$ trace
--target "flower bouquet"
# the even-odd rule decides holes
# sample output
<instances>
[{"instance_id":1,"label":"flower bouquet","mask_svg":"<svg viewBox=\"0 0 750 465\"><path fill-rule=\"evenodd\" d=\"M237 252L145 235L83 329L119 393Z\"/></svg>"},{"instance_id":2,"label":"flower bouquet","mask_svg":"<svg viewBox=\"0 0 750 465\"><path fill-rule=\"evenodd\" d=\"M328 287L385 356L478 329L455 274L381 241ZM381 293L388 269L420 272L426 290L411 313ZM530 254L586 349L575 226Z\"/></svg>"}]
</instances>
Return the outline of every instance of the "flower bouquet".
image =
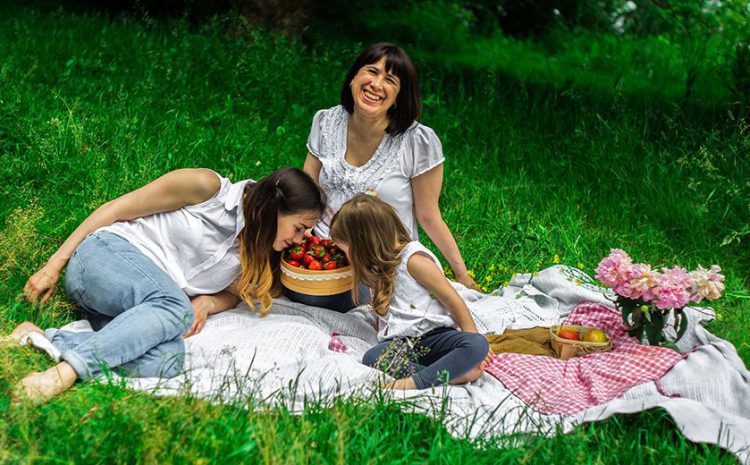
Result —
<instances>
[{"instance_id":1,"label":"flower bouquet","mask_svg":"<svg viewBox=\"0 0 750 465\"><path fill-rule=\"evenodd\" d=\"M687 328L687 319L682 311L689 302L699 303L704 300L714 300L720 298L724 289L724 276L720 274L721 267L714 265L707 270L700 266L695 271L689 272L681 267L663 268L661 272L655 270L648 264L633 263L631 257L621 249L611 249L611 253L600 262L596 270L596 277L606 286L612 289L616 295L615 304L621 313L629 334L641 341L653 345L672 345L683 336ZM674 315L673 326L677 336L672 340L666 335L664 329L668 322L670 313Z\"/></svg>"}]
</instances>

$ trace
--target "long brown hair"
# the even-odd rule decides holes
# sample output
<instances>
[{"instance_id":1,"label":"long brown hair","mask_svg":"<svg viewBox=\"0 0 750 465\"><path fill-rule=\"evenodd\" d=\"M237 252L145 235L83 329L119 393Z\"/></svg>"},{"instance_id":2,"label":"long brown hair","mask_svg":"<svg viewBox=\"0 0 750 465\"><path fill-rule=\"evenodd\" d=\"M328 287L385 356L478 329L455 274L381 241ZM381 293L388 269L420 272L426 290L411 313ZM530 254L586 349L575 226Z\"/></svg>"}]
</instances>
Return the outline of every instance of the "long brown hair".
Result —
<instances>
[{"instance_id":1,"label":"long brown hair","mask_svg":"<svg viewBox=\"0 0 750 465\"><path fill-rule=\"evenodd\" d=\"M272 249L277 235L278 216L310 212L314 212L321 215L325 208L325 195L315 181L305 172L296 168L284 168L267 176L256 183L248 182L245 188L243 203L245 226L239 237L242 271L239 278L238 287L241 298L247 302L251 309L255 309L254 299L261 303L261 315L266 316L272 303L272 298L281 294L280 273L280 261L281 253Z\"/></svg>"},{"instance_id":2,"label":"long brown hair","mask_svg":"<svg viewBox=\"0 0 750 465\"><path fill-rule=\"evenodd\" d=\"M358 286L360 282L371 288L372 304L373 310L379 315L384 316L387 312L394 292L397 268L401 260L399 255L405 245L413 240L393 208L382 200L366 194L358 194L344 204L331 221L330 234L333 239L348 245L349 258L354 272L352 292L354 302L359 300Z\"/></svg>"}]
</instances>

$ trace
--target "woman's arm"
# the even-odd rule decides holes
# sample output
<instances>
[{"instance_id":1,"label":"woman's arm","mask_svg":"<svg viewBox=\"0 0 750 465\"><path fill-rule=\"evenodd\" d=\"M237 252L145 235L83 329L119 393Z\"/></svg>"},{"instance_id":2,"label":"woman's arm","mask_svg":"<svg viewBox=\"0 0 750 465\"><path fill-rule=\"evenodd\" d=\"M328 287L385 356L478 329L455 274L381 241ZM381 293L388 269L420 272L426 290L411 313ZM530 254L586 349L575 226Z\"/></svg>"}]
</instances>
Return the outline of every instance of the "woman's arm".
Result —
<instances>
[{"instance_id":1,"label":"woman's arm","mask_svg":"<svg viewBox=\"0 0 750 465\"><path fill-rule=\"evenodd\" d=\"M42 269L29 278L24 288L24 295L30 302L34 302L41 296L40 305L44 304L54 292L60 274L78 245L93 231L116 222L130 220L162 212L175 210L185 206L200 203L212 197L220 189L220 179L208 169L179 169L166 174L143 187L103 204L87 217L73 232L50 258Z\"/></svg>"},{"instance_id":2,"label":"woman's arm","mask_svg":"<svg viewBox=\"0 0 750 465\"><path fill-rule=\"evenodd\" d=\"M410 257L407 263L407 270L416 281L435 295L438 300L447 308L462 331L471 332L478 332L475 324L466 304L451 285L433 260L425 255L420 253L416 253Z\"/></svg>"},{"instance_id":3,"label":"woman's arm","mask_svg":"<svg viewBox=\"0 0 750 465\"><path fill-rule=\"evenodd\" d=\"M454 272L457 281L469 288L479 290L473 279L468 275L466 266L462 258L460 251L452 234L442 217L439 207L439 200L443 179L443 165L441 164L436 167L422 174L411 179L411 185L413 194L415 214L418 222L449 263Z\"/></svg>"},{"instance_id":4,"label":"woman's arm","mask_svg":"<svg viewBox=\"0 0 750 465\"><path fill-rule=\"evenodd\" d=\"M315 181L319 183L319 176L322 165L320 161L314 156L308 152L303 166L303 170L312 177Z\"/></svg>"},{"instance_id":5,"label":"woman's arm","mask_svg":"<svg viewBox=\"0 0 750 465\"><path fill-rule=\"evenodd\" d=\"M200 295L191 299L195 315L193 323L188 331L184 335L185 339L202 331L208 315L216 314L235 307L240 299L228 289L212 295Z\"/></svg>"}]
</instances>

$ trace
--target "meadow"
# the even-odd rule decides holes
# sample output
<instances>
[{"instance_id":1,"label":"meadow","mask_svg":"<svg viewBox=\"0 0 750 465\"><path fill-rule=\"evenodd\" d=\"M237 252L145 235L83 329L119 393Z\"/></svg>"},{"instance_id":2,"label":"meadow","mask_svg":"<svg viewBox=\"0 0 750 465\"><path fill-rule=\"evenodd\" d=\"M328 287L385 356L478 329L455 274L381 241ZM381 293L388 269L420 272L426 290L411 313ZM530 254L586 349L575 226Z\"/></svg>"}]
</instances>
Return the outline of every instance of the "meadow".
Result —
<instances>
[{"instance_id":1,"label":"meadow","mask_svg":"<svg viewBox=\"0 0 750 465\"><path fill-rule=\"evenodd\" d=\"M625 43L620 50L644 49L642 67L626 68L629 54L598 68L575 61L610 50L559 54L550 61L533 58L542 49L503 38L500 44L458 54L426 49L414 51L424 96L422 121L440 135L446 157L442 210L478 283L488 291L504 284L514 273L534 271L559 263L577 266L590 274L612 246L627 250L636 260L668 266L720 265L726 275L727 295L715 304L718 316L709 330L733 343L747 365L750 360L750 247L750 126L735 106L722 103L719 78L698 81L694 99L684 100L676 88L684 55L673 46ZM22 286L73 229L100 204L180 167L208 167L235 179L258 178L283 166L302 166L311 119L316 110L337 105L342 77L363 44L323 37L307 44L259 30L234 35L220 17L197 25L185 21L126 16L111 19L99 14L0 5L0 226L0 332L6 333L27 318L44 327L58 326L81 316L60 291L44 308L33 307L21 299ZM308 405L303 416L250 400L246 405L213 405L193 398L155 398L111 384L82 384L41 408L10 406L12 386L30 370L45 369L50 363L35 351L2 349L0 363L0 463L594 463L734 463L734 458L717 448L686 442L663 411L611 418L553 438L529 437L475 441L450 436L439 421L400 411L396 402L386 397ZM664 55L674 58L662 67Z\"/></svg>"}]
</instances>

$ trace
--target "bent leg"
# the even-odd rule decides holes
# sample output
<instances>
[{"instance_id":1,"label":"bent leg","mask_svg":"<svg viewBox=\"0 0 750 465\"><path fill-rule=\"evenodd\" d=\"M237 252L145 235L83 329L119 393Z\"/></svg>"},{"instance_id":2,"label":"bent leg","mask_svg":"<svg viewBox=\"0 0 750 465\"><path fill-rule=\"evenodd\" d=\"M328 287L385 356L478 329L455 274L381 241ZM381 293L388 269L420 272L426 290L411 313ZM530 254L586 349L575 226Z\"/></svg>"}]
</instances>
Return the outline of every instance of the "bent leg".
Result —
<instances>
[{"instance_id":1,"label":"bent leg","mask_svg":"<svg viewBox=\"0 0 750 465\"><path fill-rule=\"evenodd\" d=\"M428 333L420 339L419 346L429 349L427 354L420 357L420 363L428 366L417 372L412 376L418 389L422 389L439 384L450 382L454 383L472 381L479 377L472 371L486 358L489 348L488 342L485 337L479 334L459 331L451 328L439 328Z\"/></svg>"},{"instance_id":2,"label":"bent leg","mask_svg":"<svg viewBox=\"0 0 750 465\"><path fill-rule=\"evenodd\" d=\"M69 296L86 310L111 320L98 331L86 333L57 332L51 340L63 351L62 359L70 363L81 379L87 379L99 373L103 367L114 368L128 363L126 371L149 373L175 373L176 364L181 370L184 347L181 337L193 321L193 310L189 299L174 281L152 261L126 240L110 233L94 233L79 246L71 260L72 273L65 279ZM172 368L156 370L153 365L167 353L172 361ZM165 343L170 343L162 349L150 352Z\"/></svg>"}]
</instances>

